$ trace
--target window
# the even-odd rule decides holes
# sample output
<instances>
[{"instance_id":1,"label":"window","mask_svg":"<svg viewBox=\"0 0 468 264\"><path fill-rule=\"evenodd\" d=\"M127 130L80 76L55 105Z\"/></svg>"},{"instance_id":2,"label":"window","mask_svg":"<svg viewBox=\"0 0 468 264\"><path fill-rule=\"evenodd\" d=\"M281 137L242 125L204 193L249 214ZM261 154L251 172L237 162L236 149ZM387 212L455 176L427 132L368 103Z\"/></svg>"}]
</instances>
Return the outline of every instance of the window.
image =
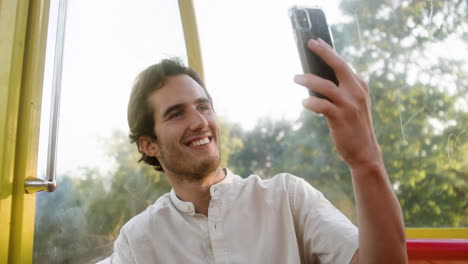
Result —
<instances>
[{"instance_id":1,"label":"window","mask_svg":"<svg viewBox=\"0 0 468 264\"><path fill-rule=\"evenodd\" d=\"M170 188L164 178L154 174L152 168L137 164L136 147L129 144L126 114L129 94L133 81L140 71L163 58L176 56L186 61L185 45L177 2L171 1L69 1L66 28L62 75L62 91L57 164L58 189L52 193L37 193L34 263L49 263L52 258L58 263L89 263L109 255L120 228L127 220L144 209ZM45 88L51 87L53 63L56 20L59 1L51 1L49 40L46 56ZM47 152L47 122L50 91L45 90L44 97L38 175L44 177Z\"/></svg>"},{"instance_id":2,"label":"window","mask_svg":"<svg viewBox=\"0 0 468 264\"><path fill-rule=\"evenodd\" d=\"M141 70L163 58L177 56L187 61L178 6L173 2L139 1L69 1L63 71L58 167L59 188L53 193L38 193L37 203L34 262L45 263L52 257L58 262L80 263L96 261L108 255L122 225L171 189L163 174L156 173L151 167L137 163L139 156L134 145L129 144L126 111L131 84ZM336 50L371 87L375 131L384 155L387 170L402 206L407 227L467 227L468 125L468 30L466 1L372 1L330 0L312 2L323 7L332 30ZM349 218L356 222L353 194L349 170L333 148L325 118L303 110L301 100L307 96L305 89L293 83L293 75L302 72L287 11L292 4L310 5L310 1L195 1L205 80L221 123L223 165L244 177L254 173L266 178L285 171L304 178L321 191ZM54 37L52 20L49 40L45 86L51 81L50 73ZM45 160L45 144L42 139L40 160ZM51 21L57 9L57 1L52 1ZM39 166L39 175L43 175L46 169ZM41 129L41 139L47 134L46 129ZM44 121L48 111L44 106Z\"/></svg>"}]
</instances>

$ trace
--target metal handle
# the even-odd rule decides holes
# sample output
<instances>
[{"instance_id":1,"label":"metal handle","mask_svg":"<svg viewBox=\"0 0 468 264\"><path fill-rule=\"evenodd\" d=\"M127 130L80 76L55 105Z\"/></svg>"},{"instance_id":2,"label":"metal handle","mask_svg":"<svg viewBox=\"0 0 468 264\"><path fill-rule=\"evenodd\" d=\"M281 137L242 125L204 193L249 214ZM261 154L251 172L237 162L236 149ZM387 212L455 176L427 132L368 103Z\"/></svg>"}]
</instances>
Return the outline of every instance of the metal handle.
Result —
<instances>
[{"instance_id":1,"label":"metal handle","mask_svg":"<svg viewBox=\"0 0 468 264\"><path fill-rule=\"evenodd\" d=\"M31 177L26 178L25 183L25 189L26 193L33 193L41 191L53 192L57 188L56 175L56 158L58 137L60 104L61 91L62 69L63 55L65 35L65 27L66 21L68 0L60 0L59 4L57 24L56 34L55 51L53 74L51 104L52 110L51 108L49 131L49 140L47 162L46 179Z\"/></svg>"}]
</instances>

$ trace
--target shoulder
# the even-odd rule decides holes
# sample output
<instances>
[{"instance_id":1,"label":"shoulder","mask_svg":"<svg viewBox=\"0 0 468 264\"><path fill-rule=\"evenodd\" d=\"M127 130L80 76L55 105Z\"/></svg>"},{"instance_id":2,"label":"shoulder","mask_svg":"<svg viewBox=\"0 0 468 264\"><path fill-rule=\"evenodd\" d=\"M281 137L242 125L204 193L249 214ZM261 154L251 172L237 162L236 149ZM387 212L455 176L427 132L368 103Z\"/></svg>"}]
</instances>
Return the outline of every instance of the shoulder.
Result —
<instances>
[{"instance_id":1,"label":"shoulder","mask_svg":"<svg viewBox=\"0 0 468 264\"><path fill-rule=\"evenodd\" d=\"M109 261L113 263L134 263L134 254L135 246L144 244L153 238L152 236L158 231L154 228L158 226L153 223L162 217L157 216L169 211L170 203L169 193L159 197L155 203L139 214L130 219L120 230L120 234L114 243L114 252Z\"/></svg>"},{"instance_id":2,"label":"shoulder","mask_svg":"<svg viewBox=\"0 0 468 264\"><path fill-rule=\"evenodd\" d=\"M296 176L289 173L280 173L275 175L270 178L262 178L256 175L251 175L247 178L238 180L240 183L247 185L254 185L263 188L278 188L285 189L289 191L293 190L297 184L308 184L304 180Z\"/></svg>"},{"instance_id":3,"label":"shoulder","mask_svg":"<svg viewBox=\"0 0 468 264\"><path fill-rule=\"evenodd\" d=\"M285 196L282 198L290 199L294 196L298 185L309 184L302 179L296 176L289 173L280 173L268 178L262 178L256 175L251 175L245 178L241 178L240 176L236 176L234 180L234 184L238 193L244 195L251 193L257 196L261 194L270 194L274 196Z\"/></svg>"},{"instance_id":4,"label":"shoulder","mask_svg":"<svg viewBox=\"0 0 468 264\"><path fill-rule=\"evenodd\" d=\"M157 199L157 201L152 205L139 214L130 219L121 229L121 234L126 234L127 237L132 238L140 236L146 234L150 227L154 227L155 222L160 221L164 219L161 215L169 214L171 210L170 208L172 204L170 200L170 194L166 193Z\"/></svg>"},{"instance_id":5,"label":"shoulder","mask_svg":"<svg viewBox=\"0 0 468 264\"><path fill-rule=\"evenodd\" d=\"M325 204L330 205L330 203L323 195L320 191L315 188L308 182L301 178L289 173L279 173L270 178L263 179L256 175L252 175L244 179L246 188L255 189L255 192L261 192L270 193L275 196L282 194L289 200L292 208L297 208L301 206L305 203L316 204Z\"/></svg>"}]
</instances>

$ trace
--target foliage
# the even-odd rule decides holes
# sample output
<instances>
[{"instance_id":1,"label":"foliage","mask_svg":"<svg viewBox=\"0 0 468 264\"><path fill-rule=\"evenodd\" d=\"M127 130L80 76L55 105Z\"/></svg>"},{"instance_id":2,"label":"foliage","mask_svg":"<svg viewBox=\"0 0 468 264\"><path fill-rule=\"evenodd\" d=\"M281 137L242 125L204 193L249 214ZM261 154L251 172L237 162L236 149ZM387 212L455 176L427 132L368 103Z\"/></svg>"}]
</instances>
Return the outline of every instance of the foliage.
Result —
<instances>
[{"instance_id":1,"label":"foliage","mask_svg":"<svg viewBox=\"0 0 468 264\"><path fill-rule=\"evenodd\" d=\"M152 168L143 164L138 164L139 154L134 145L130 145L127 136L120 132L116 132L106 143L108 154L114 159L115 169L105 176L97 169L85 168L70 175L60 175L59 187L56 192L48 194L38 194L37 205L38 210L36 222L34 262L39 263L84 263L93 262L111 254L113 242L117 237L121 226L131 218L142 211L154 202L160 196L170 190L170 186L166 178ZM51 204L55 207L47 206Z\"/></svg>"}]
</instances>

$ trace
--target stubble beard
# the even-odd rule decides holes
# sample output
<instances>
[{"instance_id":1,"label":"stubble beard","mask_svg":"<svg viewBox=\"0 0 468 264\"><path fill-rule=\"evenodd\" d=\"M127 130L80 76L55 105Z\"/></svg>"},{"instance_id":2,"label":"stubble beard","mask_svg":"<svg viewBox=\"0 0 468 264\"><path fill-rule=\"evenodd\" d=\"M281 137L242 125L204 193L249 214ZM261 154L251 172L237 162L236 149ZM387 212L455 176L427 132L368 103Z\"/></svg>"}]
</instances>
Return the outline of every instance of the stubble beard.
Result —
<instances>
[{"instance_id":1,"label":"stubble beard","mask_svg":"<svg viewBox=\"0 0 468 264\"><path fill-rule=\"evenodd\" d=\"M160 158L160 162L165 165L165 170L169 171L183 181L194 182L199 181L205 178L209 175L214 172L219 168L220 164L220 150L218 146L218 155L206 157L205 159L196 161L191 157L182 151L171 150L171 147L157 141L157 144L159 148L161 157Z\"/></svg>"}]
</instances>

